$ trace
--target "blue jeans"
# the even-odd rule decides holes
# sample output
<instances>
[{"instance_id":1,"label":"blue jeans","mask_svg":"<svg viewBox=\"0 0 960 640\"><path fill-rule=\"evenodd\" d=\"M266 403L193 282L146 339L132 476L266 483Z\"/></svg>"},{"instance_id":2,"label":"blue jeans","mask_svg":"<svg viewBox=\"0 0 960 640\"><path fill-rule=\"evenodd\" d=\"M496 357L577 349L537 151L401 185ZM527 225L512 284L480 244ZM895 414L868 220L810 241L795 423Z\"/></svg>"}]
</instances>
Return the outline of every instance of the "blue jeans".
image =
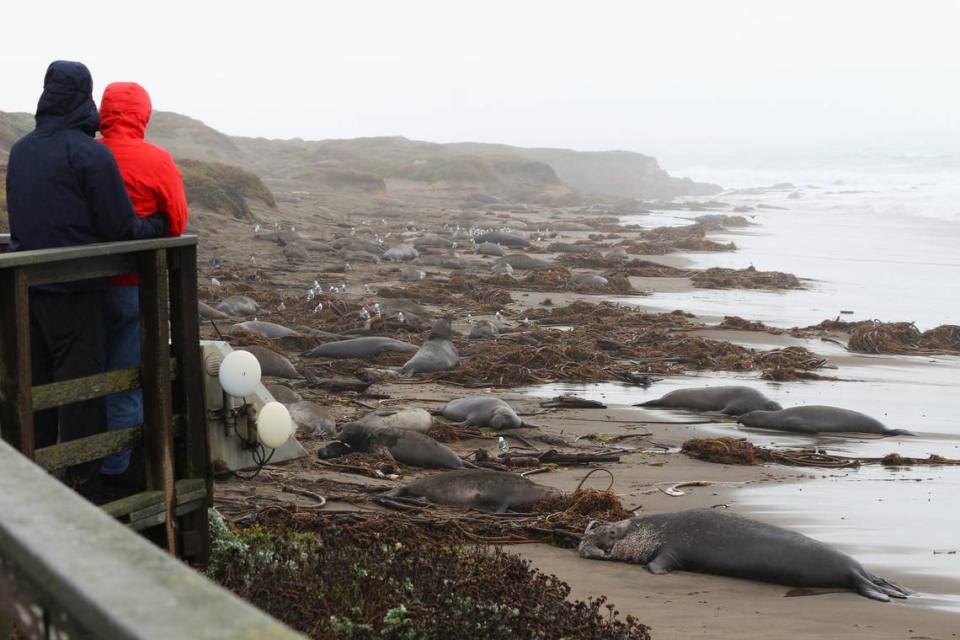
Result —
<instances>
[{"instance_id":1,"label":"blue jeans","mask_svg":"<svg viewBox=\"0 0 960 640\"><path fill-rule=\"evenodd\" d=\"M109 288L104 295L103 301L106 341L106 369L109 371L140 366L140 335L138 286L115 286ZM143 423L143 404L142 391L137 389L107 396L107 420L108 430L117 430ZM104 459L100 472L107 475L119 475L126 471L129 465L131 452L129 450L110 455Z\"/></svg>"}]
</instances>

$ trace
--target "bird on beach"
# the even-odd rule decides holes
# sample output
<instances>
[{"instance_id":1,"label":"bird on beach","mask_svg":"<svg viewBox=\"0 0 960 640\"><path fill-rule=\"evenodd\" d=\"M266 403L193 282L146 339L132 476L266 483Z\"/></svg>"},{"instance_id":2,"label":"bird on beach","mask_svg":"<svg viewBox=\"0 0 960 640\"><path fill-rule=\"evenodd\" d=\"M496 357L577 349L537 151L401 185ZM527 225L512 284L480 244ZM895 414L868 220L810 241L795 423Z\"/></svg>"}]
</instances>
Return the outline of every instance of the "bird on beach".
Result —
<instances>
[{"instance_id":1,"label":"bird on beach","mask_svg":"<svg viewBox=\"0 0 960 640\"><path fill-rule=\"evenodd\" d=\"M398 322L403 323L404 323L405 319L403 312L398 312L397 317Z\"/></svg>"},{"instance_id":2,"label":"bird on beach","mask_svg":"<svg viewBox=\"0 0 960 640\"><path fill-rule=\"evenodd\" d=\"M314 308L313 314L318 314L324 309L322 301Z\"/></svg>"},{"instance_id":3,"label":"bird on beach","mask_svg":"<svg viewBox=\"0 0 960 640\"><path fill-rule=\"evenodd\" d=\"M211 277L211 283L213 286L218 288L222 286L221 283L217 278L213 277L212 279Z\"/></svg>"}]
</instances>

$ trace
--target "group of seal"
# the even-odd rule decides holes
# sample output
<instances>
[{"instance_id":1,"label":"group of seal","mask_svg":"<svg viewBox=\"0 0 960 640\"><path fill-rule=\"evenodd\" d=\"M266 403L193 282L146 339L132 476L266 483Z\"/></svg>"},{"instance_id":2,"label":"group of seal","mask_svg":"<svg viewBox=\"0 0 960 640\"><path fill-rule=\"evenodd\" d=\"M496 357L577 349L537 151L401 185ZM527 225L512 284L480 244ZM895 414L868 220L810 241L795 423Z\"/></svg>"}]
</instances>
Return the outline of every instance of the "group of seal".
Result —
<instances>
[{"instance_id":1,"label":"group of seal","mask_svg":"<svg viewBox=\"0 0 960 640\"><path fill-rule=\"evenodd\" d=\"M911 436L916 434L902 429L891 429L878 420L860 412L831 406L816 405L793 407L785 409L755 389L745 386L717 386L701 388L675 390L659 398L635 405L645 407L684 409L721 413L736 417L739 424L748 427L802 433L868 433L886 436L906 435Z\"/></svg>"}]
</instances>

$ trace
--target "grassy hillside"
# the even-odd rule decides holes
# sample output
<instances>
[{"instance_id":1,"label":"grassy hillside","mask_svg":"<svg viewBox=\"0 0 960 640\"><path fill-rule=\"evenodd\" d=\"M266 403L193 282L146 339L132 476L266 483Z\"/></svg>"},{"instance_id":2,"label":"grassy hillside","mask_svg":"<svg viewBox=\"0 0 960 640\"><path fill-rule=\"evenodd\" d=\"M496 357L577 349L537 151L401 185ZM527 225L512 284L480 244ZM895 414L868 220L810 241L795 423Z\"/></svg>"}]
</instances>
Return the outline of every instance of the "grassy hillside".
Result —
<instances>
[{"instance_id":1,"label":"grassy hillside","mask_svg":"<svg viewBox=\"0 0 960 640\"><path fill-rule=\"evenodd\" d=\"M257 175L241 168L216 162L207 162L191 159L178 159L177 163L183 176L188 202L194 206L199 206L216 212L232 214L235 218L246 219L254 218L247 199L257 199L272 207L276 207L274 196Z\"/></svg>"},{"instance_id":2,"label":"grassy hillside","mask_svg":"<svg viewBox=\"0 0 960 640\"><path fill-rule=\"evenodd\" d=\"M23 113L12 113L0 111L0 162L5 164L6 160L9 155L9 149L15 141L30 131L34 129L34 118L31 114Z\"/></svg>"}]
</instances>

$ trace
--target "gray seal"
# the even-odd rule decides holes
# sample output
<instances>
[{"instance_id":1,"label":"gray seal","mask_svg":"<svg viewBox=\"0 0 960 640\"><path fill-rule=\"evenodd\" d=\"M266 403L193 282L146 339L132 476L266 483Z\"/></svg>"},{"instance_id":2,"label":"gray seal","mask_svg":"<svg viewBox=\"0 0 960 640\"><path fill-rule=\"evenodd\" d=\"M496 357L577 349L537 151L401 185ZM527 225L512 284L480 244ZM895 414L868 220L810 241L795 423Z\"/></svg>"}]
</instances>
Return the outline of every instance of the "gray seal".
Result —
<instances>
[{"instance_id":1,"label":"gray seal","mask_svg":"<svg viewBox=\"0 0 960 640\"><path fill-rule=\"evenodd\" d=\"M660 398L634 405L644 407L682 409L702 411L713 411L735 416L758 410L772 411L781 409L780 405L752 387L732 385L674 390Z\"/></svg>"},{"instance_id":2,"label":"gray seal","mask_svg":"<svg viewBox=\"0 0 960 640\"><path fill-rule=\"evenodd\" d=\"M599 275L591 274L581 273L572 275L571 279L574 284L584 286L601 288L609 286L609 282L606 278Z\"/></svg>"},{"instance_id":3,"label":"gray seal","mask_svg":"<svg viewBox=\"0 0 960 640\"><path fill-rule=\"evenodd\" d=\"M222 311L214 308L201 301L198 301L198 309L199 317L203 319L214 320L225 320L230 319L230 316Z\"/></svg>"},{"instance_id":4,"label":"gray seal","mask_svg":"<svg viewBox=\"0 0 960 640\"><path fill-rule=\"evenodd\" d=\"M259 346L247 346L238 348L237 350L246 351L254 355L259 363L261 368L261 373L266 376L290 379L299 379L303 377L297 370L288 358L265 347Z\"/></svg>"},{"instance_id":5,"label":"gray seal","mask_svg":"<svg viewBox=\"0 0 960 640\"><path fill-rule=\"evenodd\" d=\"M459 364L459 355L451 339L451 318L447 316L438 321L429 335L427 340L414 355L411 359L406 362L400 370L400 374L407 377L420 373L428 373L456 368Z\"/></svg>"},{"instance_id":6,"label":"gray seal","mask_svg":"<svg viewBox=\"0 0 960 640\"><path fill-rule=\"evenodd\" d=\"M329 410L311 401L299 401L288 406L289 413L298 430L310 435L329 435L335 433L336 423Z\"/></svg>"},{"instance_id":7,"label":"gray seal","mask_svg":"<svg viewBox=\"0 0 960 640\"><path fill-rule=\"evenodd\" d=\"M554 265L551 262L523 254L510 254L500 259L496 264L501 264L505 263L510 265L515 270L542 270Z\"/></svg>"},{"instance_id":8,"label":"gray seal","mask_svg":"<svg viewBox=\"0 0 960 640\"><path fill-rule=\"evenodd\" d=\"M758 410L743 414L738 419L738 423L750 427L804 433L871 433L886 436L915 436L911 431L900 429L890 429L879 421L865 414L851 410L831 406L811 405L772 411L768 410Z\"/></svg>"},{"instance_id":9,"label":"gray seal","mask_svg":"<svg viewBox=\"0 0 960 640\"><path fill-rule=\"evenodd\" d=\"M496 263L491 266L490 271L496 274L500 274L509 276L513 275L514 271L509 263Z\"/></svg>"},{"instance_id":10,"label":"gray seal","mask_svg":"<svg viewBox=\"0 0 960 640\"><path fill-rule=\"evenodd\" d=\"M529 246L529 240L519 235L500 231L491 231L473 237L476 244L488 242L506 246L520 247Z\"/></svg>"},{"instance_id":11,"label":"gray seal","mask_svg":"<svg viewBox=\"0 0 960 640\"><path fill-rule=\"evenodd\" d=\"M480 395L452 400L443 407L440 412L443 417L461 426L471 426L499 430L522 427L522 420L511 406L501 399L491 395Z\"/></svg>"},{"instance_id":12,"label":"gray seal","mask_svg":"<svg viewBox=\"0 0 960 640\"><path fill-rule=\"evenodd\" d=\"M286 259L290 262L302 262L309 259L309 255L306 248L298 244L289 244L283 247L282 252Z\"/></svg>"},{"instance_id":13,"label":"gray seal","mask_svg":"<svg viewBox=\"0 0 960 640\"><path fill-rule=\"evenodd\" d=\"M386 452L399 463L411 466L427 468L464 469L464 463L452 450L430 437L419 432L391 427L379 427L349 422L337 435L338 442L347 447L347 452L366 452L382 454Z\"/></svg>"},{"instance_id":14,"label":"gray seal","mask_svg":"<svg viewBox=\"0 0 960 640\"><path fill-rule=\"evenodd\" d=\"M890 597L906 598L910 593L907 589L872 574L851 557L825 544L796 532L713 509L695 509L679 512L640 516L588 530L581 541L578 552L585 558L622 561L645 565L650 572L658 575L678 570L727 576L806 588L840 588L854 590L869 598L888 602Z\"/></svg>"},{"instance_id":15,"label":"gray seal","mask_svg":"<svg viewBox=\"0 0 960 640\"><path fill-rule=\"evenodd\" d=\"M402 261L413 260L419 257L419 251L411 245L407 244L399 244L390 248L382 254L382 260L393 261Z\"/></svg>"},{"instance_id":16,"label":"gray seal","mask_svg":"<svg viewBox=\"0 0 960 640\"><path fill-rule=\"evenodd\" d=\"M365 358L387 352L416 352L418 347L409 343L386 337L360 337L346 340L325 343L301 354L303 357L348 358Z\"/></svg>"},{"instance_id":17,"label":"gray seal","mask_svg":"<svg viewBox=\"0 0 960 640\"><path fill-rule=\"evenodd\" d=\"M264 386L274 399L279 402L286 405L294 404L303 400L299 393L282 384L268 384Z\"/></svg>"},{"instance_id":18,"label":"gray seal","mask_svg":"<svg viewBox=\"0 0 960 640\"><path fill-rule=\"evenodd\" d=\"M482 242L477 245L475 252L479 255L483 255L501 257L505 255L503 248L498 244L490 242Z\"/></svg>"},{"instance_id":19,"label":"gray seal","mask_svg":"<svg viewBox=\"0 0 960 640\"><path fill-rule=\"evenodd\" d=\"M483 469L451 471L416 480L385 494L389 497L402 498L421 498L433 503L458 507L473 508L481 511L503 513L509 510L525 511L543 499L560 495L560 490L538 484L517 474Z\"/></svg>"},{"instance_id":20,"label":"gray seal","mask_svg":"<svg viewBox=\"0 0 960 640\"><path fill-rule=\"evenodd\" d=\"M472 327L468 337L470 340L491 339L497 338L500 334L499 327L491 321L487 320L478 320Z\"/></svg>"},{"instance_id":21,"label":"gray seal","mask_svg":"<svg viewBox=\"0 0 960 640\"><path fill-rule=\"evenodd\" d=\"M233 326L234 333L239 332L263 337L273 339L301 335L292 329L272 322L254 320L235 324Z\"/></svg>"},{"instance_id":22,"label":"gray seal","mask_svg":"<svg viewBox=\"0 0 960 640\"><path fill-rule=\"evenodd\" d=\"M263 310L257 302L250 297L239 295L227 297L217 305L216 309L232 316L251 316L262 312Z\"/></svg>"},{"instance_id":23,"label":"gray seal","mask_svg":"<svg viewBox=\"0 0 960 640\"><path fill-rule=\"evenodd\" d=\"M383 428L389 427L426 433L431 429L433 421L429 412L421 408L407 407L398 409L379 409L372 412L355 421L356 423Z\"/></svg>"}]
</instances>

